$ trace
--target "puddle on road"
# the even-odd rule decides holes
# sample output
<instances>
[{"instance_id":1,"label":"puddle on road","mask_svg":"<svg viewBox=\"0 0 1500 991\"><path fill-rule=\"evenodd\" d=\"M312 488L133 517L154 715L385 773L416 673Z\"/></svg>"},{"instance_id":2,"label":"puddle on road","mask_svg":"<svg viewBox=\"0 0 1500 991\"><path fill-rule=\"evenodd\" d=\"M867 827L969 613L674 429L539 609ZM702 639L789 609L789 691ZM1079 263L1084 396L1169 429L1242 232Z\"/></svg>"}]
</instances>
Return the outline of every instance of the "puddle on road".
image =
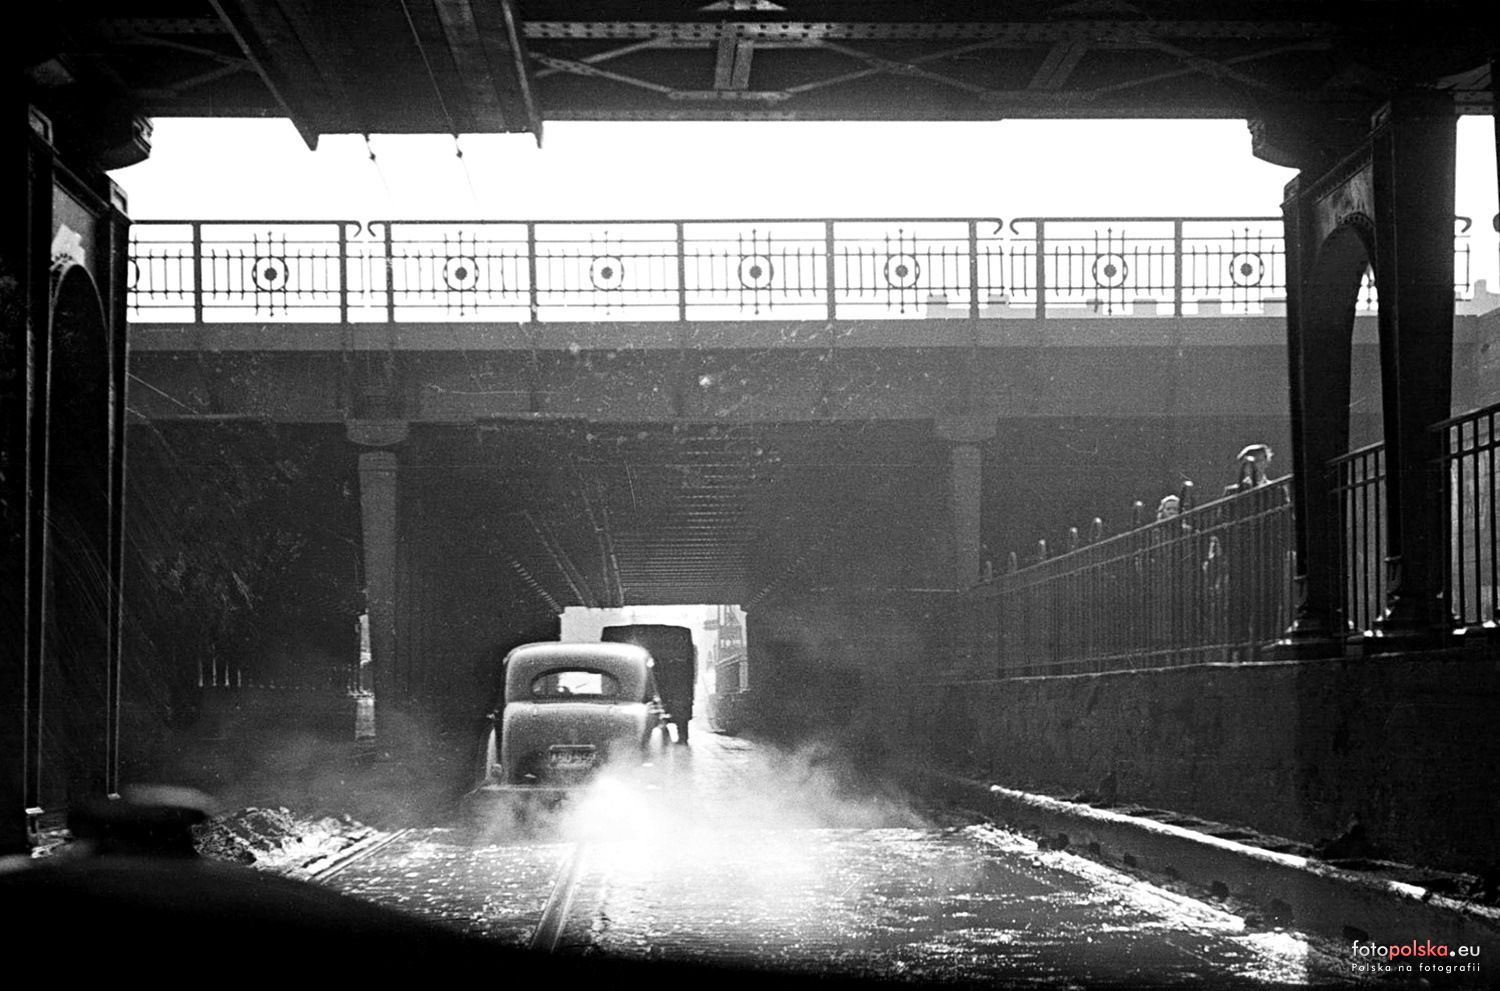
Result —
<instances>
[{"instance_id":1,"label":"puddle on road","mask_svg":"<svg viewBox=\"0 0 1500 991\"><path fill-rule=\"evenodd\" d=\"M1065 852L1039 850L1032 841L989 825L935 826L895 797L862 803L839 793L838 784L811 762L776 763L748 747L719 746L712 738L694 753L674 754L657 779L606 781L568 805L527 822L492 816L481 829L417 830L367 862L356 863L333 880L336 888L516 945L528 943L563 858L581 841L585 853L574 908L560 944L567 951L926 981L997 979L1054 986L1080 980L1091 986L1341 984L1340 964L1291 934L1247 931L1242 918Z\"/></svg>"},{"instance_id":2,"label":"puddle on road","mask_svg":"<svg viewBox=\"0 0 1500 991\"><path fill-rule=\"evenodd\" d=\"M757 966L773 960L798 969L922 980L1034 979L1046 983L1063 974L1092 983L1134 985L1144 980L1187 987L1229 978L1245 985L1340 983L1337 963L1290 934L1246 932L1242 918L1068 855L1039 850L1027 840L986 826L954 832L912 829L814 830L735 837L732 842L672 846L669 870L639 843L594 844L590 859L600 888L591 929L596 953Z\"/></svg>"},{"instance_id":3,"label":"puddle on road","mask_svg":"<svg viewBox=\"0 0 1500 991\"><path fill-rule=\"evenodd\" d=\"M377 856L354 863L328 881L329 886L349 895L411 912L470 934L493 938L508 945L526 945L537 924L559 864L572 845L557 843L522 845L471 845L471 831L454 829L424 829L399 838Z\"/></svg>"}]
</instances>

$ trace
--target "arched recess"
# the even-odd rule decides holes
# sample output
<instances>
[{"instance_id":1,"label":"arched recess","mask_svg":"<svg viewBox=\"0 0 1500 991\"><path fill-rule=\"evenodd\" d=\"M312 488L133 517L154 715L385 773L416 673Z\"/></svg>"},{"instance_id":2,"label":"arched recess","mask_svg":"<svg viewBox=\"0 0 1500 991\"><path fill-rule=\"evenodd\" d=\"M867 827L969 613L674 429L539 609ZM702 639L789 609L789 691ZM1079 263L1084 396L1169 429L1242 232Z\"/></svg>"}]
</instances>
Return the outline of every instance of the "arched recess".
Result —
<instances>
[{"instance_id":1,"label":"arched recess","mask_svg":"<svg viewBox=\"0 0 1500 991\"><path fill-rule=\"evenodd\" d=\"M1318 247L1304 287L1302 348L1306 395L1304 408L1311 436L1309 442L1322 441L1321 460L1308 458L1310 465L1324 464L1349 450L1355 316L1364 275L1375 259L1373 222L1361 215L1351 215L1332 231Z\"/></svg>"},{"instance_id":2,"label":"arched recess","mask_svg":"<svg viewBox=\"0 0 1500 991\"><path fill-rule=\"evenodd\" d=\"M112 347L109 324L95 280L84 266L67 263L53 272L48 342L50 357L46 491L47 549L44 586L47 631L37 703L38 756L33 769L33 795L43 808L53 808L89 794L105 792L108 775L112 602L115 590L110 571L112 430L114 397L111 379Z\"/></svg>"}]
</instances>

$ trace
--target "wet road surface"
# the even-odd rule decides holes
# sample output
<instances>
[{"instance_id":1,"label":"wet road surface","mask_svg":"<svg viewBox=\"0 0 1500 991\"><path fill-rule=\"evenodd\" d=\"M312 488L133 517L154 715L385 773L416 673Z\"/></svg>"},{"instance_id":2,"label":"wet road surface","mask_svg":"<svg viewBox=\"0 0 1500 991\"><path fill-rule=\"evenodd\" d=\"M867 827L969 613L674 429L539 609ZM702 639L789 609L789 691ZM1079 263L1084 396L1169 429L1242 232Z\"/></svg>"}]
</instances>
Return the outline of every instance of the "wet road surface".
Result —
<instances>
[{"instance_id":1,"label":"wet road surface","mask_svg":"<svg viewBox=\"0 0 1500 991\"><path fill-rule=\"evenodd\" d=\"M607 780L556 811L534 811L521 823L509 806L494 806L465 821L411 831L328 880L333 887L517 946L533 945L541 929L558 951L631 958L663 959L926 981L1002 981L1040 986L1345 986L1351 983L1345 964L1296 934L1247 926L1244 919L1211 904L1169 892L1066 852L1042 850L1025 838L955 814L909 807L897 796L851 792L846 775L816 754L788 757L730 738L702 733L689 751L671 747L641 773Z\"/></svg>"}]
</instances>

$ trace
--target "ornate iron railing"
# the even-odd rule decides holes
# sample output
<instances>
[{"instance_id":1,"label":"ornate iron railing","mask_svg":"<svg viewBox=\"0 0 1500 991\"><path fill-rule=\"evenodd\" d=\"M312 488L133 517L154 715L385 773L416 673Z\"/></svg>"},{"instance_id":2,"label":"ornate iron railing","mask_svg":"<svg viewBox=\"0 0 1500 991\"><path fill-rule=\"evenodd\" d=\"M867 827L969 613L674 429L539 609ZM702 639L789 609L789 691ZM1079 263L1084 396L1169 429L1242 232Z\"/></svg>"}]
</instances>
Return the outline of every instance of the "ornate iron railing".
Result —
<instances>
[{"instance_id":1,"label":"ornate iron railing","mask_svg":"<svg viewBox=\"0 0 1500 991\"><path fill-rule=\"evenodd\" d=\"M998 614L998 675L1012 677L1111 671L1255 659L1264 645L1279 638L1291 619L1291 521L1290 480L1282 479L1199 507L1000 576L982 594L993 597Z\"/></svg>"},{"instance_id":2,"label":"ornate iron railing","mask_svg":"<svg viewBox=\"0 0 1500 991\"><path fill-rule=\"evenodd\" d=\"M1369 632L1384 610L1387 586L1387 543L1385 511L1386 473L1384 444L1376 442L1329 461L1341 543L1341 586L1344 591L1343 616L1346 629L1354 633Z\"/></svg>"},{"instance_id":3,"label":"ornate iron railing","mask_svg":"<svg viewBox=\"0 0 1500 991\"><path fill-rule=\"evenodd\" d=\"M1003 574L973 593L981 603L994 602L993 619L971 625L998 632L998 674L1005 678L1253 659L1265 645L1281 637L1292 616L1292 510L1287 478ZM1500 514L1493 496L1500 487L1500 404L1494 404L1433 425L1445 438L1439 465L1445 488L1448 532L1448 576L1445 594L1456 630L1471 633L1500 630ZM1341 542L1340 561L1343 626L1348 636L1366 635L1382 616L1388 591L1385 445L1376 442L1331 460L1328 465ZM980 656L997 656L986 644L976 644Z\"/></svg>"},{"instance_id":4,"label":"ornate iron railing","mask_svg":"<svg viewBox=\"0 0 1500 991\"><path fill-rule=\"evenodd\" d=\"M1496 453L1500 446L1500 403L1439 423L1433 428L1446 435L1441 462L1447 489L1447 511L1449 539L1449 589L1447 600L1457 626L1466 631L1495 630L1500 624L1500 588L1497 584L1497 567L1500 563L1500 540L1494 496L1500 476Z\"/></svg>"},{"instance_id":5,"label":"ornate iron railing","mask_svg":"<svg viewBox=\"0 0 1500 991\"><path fill-rule=\"evenodd\" d=\"M1105 218L938 219L512 222L318 221L145 221L132 224L128 311L132 321L170 323L268 321L337 323L475 321L552 323L574 321L819 320L1271 314L1282 311L1286 280L1281 220L1274 218ZM1468 218L1458 218L1455 253L1457 291L1470 293ZM1367 280L1359 305L1374 307L1373 285Z\"/></svg>"}]
</instances>

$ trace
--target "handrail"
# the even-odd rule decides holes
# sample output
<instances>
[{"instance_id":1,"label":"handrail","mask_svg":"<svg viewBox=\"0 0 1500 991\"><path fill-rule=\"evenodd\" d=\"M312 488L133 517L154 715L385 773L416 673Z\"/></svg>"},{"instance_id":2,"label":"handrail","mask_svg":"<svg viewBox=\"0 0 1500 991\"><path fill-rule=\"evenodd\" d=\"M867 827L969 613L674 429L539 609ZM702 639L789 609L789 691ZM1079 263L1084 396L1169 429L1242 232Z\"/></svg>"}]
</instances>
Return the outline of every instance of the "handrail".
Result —
<instances>
[{"instance_id":1,"label":"handrail","mask_svg":"<svg viewBox=\"0 0 1500 991\"><path fill-rule=\"evenodd\" d=\"M1164 519L1155 519L1112 535L1096 539L1088 539L1075 548L1050 555L1045 560L1031 562L1012 571L996 573L994 581L1002 583L1009 579L1017 578L1028 572L1087 554L1102 546L1158 529L1192 530L1195 522L1210 518L1221 510L1223 505L1246 494L1238 492L1220 496ZM1290 499L1291 475L1268 480L1260 489L1275 487L1284 490Z\"/></svg>"},{"instance_id":2,"label":"handrail","mask_svg":"<svg viewBox=\"0 0 1500 991\"><path fill-rule=\"evenodd\" d=\"M1500 413L1500 402L1492 404L1459 414L1433 424L1429 429L1435 432L1441 431L1446 428L1485 416Z\"/></svg>"},{"instance_id":3,"label":"handrail","mask_svg":"<svg viewBox=\"0 0 1500 991\"><path fill-rule=\"evenodd\" d=\"M969 602L993 603L1000 676L1084 673L1254 659L1265 644L1276 639L1289 621L1291 604L1291 518L1290 479L1283 478L1126 531L997 577L992 584L977 587Z\"/></svg>"},{"instance_id":4,"label":"handrail","mask_svg":"<svg viewBox=\"0 0 1500 991\"><path fill-rule=\"evenodd\" d=\"M1362 458L1384 448L1384 440L1373 442L1330 459L1327 463L1328 467L1332 468L1342 464Z\"/></svg>"}]
</instances>

